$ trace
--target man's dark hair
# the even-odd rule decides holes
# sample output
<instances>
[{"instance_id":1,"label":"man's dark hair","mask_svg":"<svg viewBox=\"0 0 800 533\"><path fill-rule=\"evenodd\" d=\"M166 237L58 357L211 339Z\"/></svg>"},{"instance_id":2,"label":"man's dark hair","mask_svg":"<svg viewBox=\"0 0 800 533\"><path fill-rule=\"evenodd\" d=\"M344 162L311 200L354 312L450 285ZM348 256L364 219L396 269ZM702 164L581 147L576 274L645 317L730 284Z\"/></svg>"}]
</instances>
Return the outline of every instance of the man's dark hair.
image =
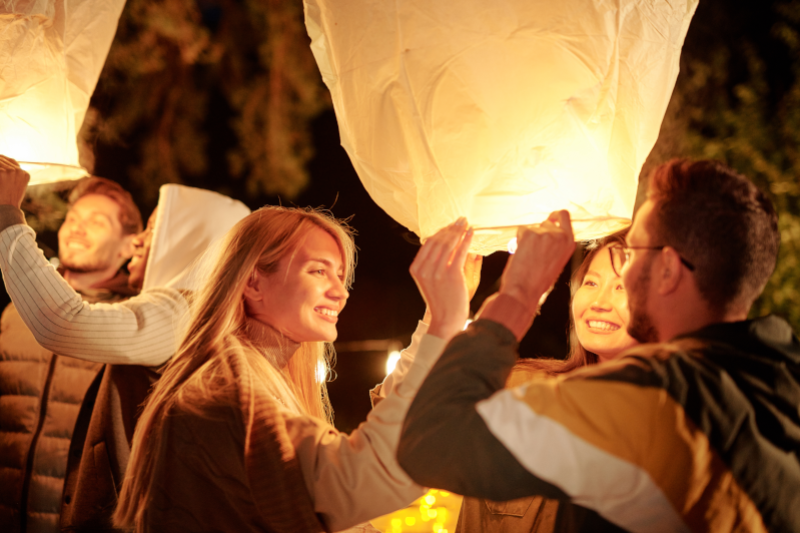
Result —
<instances>
[{"instance_id":1,"label":"man's dark hair","mask_svg":"<svg viewBox=\"0 0 800 533\"><path fill-rule=\"evenodd\" d=\"M780 240L777 215L770 199L748 179L722 163L716 161L676 159L662 165L655 170L651 178L647 196L654 204L653 214L650 218L648 230L653 236L653 245L669 245L696 267L694 274L700 294L710 304L712 309L723 312L737 308L747 309L763 290L775 267Z\"/></svg>"},{"instance_id":2,"label":"man's dark hair","mask_svg":"<svg viewBox=\"0 0 800 533\"><path fill-rule=\"evenodd\" d=\"M136 234L141 232L143 228L141 213L132 198L131 194L124 189L117 183L105 178L93 176L81 179L70 194L69 199L70 208L83 196L94 194L106 196L119 205L119 221L125 234Z\"/></svg>"}]
</instances>

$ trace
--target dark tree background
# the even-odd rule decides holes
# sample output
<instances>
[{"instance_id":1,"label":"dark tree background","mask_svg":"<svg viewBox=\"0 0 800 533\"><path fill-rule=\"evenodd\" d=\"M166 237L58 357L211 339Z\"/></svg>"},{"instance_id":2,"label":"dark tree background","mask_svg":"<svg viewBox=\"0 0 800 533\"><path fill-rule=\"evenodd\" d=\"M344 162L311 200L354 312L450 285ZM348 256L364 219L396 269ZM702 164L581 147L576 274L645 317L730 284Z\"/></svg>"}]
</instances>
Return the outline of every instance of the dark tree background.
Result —
<instances>
[{"instance_id":1,"label":"dark tree background","mask_svg":"<svg viewBox=\"0 0 800 533\"><path fill-rule=\"evenodd\" d=\"M407 271L417 249L416 240L371 201L339 144L335 115L308 46L300 0L128 0L80 138L83 164L95 173L118 181L133 193L146 218L156 203L159 185L171 182L212 189L242 200L252 208L270 204L327 206L339 217L352 217L360 250L355 289L340 322L340 342L387 338L406 343L425 307ZM685 43L678 82L658 142L642 172L645 177L654 166L674 156L709 157L728 162L770 192L781 214L782 249L778 267L753 314L778 313L800 328L798 249L800 245L800 77L800 1L701 0ZM352 429L368 407L366 389L382 378L385 352L339 352L338 379L330 385L340 428ZM568 291L565 274L520 349L525 356L565 356ZM33 187L25 206L48 254L58 252L54 231L60 223L65 207L52 188ZM505 263L504 253L488 257L474 308L492 291Z\"/></svg>"}]
</instances>

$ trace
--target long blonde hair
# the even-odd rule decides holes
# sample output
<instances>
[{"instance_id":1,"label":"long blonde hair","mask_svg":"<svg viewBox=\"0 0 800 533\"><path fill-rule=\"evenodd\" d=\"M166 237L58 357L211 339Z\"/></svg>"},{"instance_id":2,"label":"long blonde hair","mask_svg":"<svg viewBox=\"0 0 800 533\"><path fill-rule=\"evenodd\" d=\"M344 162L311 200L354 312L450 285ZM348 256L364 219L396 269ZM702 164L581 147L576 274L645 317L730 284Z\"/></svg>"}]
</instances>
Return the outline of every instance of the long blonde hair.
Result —
<instances>
[{"instance_id":1,"label":"long blonde hair","mask_svg":"<svg viewBox=\"0 0 800 533\"><path fill-rule=\"evenodd\" d=\"M245 286L255 270L268 275L276 270L281 259L293 253L313 228L321 228L335 238L340 248L344 270L345 287L351 287L355 262L355 247L350 228L327 213L315 210L269 206L258 210L242 220L229 232L209 279L196 298L188 330L176 355L170 362L148 398L134 434L131 454L114 519L117 527L127 527L136 522L138 531L149 500L156 457L161 441L160 436L163 419L172 400L177 398L185 405L207 404L222 395L216 385L225 384L227 379L214 373L225 372L218 361L233 350L250 354L257 352L248 336L247 318L243 295ZM306 414L331 422L332 414L325 381L317 378L317 369L322 365L328 371L333 352L332 345L321 342L303 342L287 364L288 384L299 407ZM194 387L183 387L206 364L217 366Z\"/></svg>"}]
</instances>

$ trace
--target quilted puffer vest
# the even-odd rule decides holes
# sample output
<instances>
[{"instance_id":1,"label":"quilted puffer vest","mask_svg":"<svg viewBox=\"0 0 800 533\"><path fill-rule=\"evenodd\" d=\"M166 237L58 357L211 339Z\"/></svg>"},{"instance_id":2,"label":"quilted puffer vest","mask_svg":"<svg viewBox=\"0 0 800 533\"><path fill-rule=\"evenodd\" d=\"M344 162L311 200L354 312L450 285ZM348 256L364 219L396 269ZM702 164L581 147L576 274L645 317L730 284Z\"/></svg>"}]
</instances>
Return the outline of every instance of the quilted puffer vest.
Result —
<instances>
[{"instance_id":1,"label":"quilted puffer vest","mask_svg":"<svg viewBox=\"0 0 800 533\"><path fill-rule=\"evenodd\" d=\"M59 518L71 439L80 408L87 390L103 365L51 353L39 345L20 317L14 304L10 304L0 317L0 533L60 532ZM98 291L97 297L84 296L87 301L118 301L125 298L107 291Z\"/></svg>"}]
</instances>

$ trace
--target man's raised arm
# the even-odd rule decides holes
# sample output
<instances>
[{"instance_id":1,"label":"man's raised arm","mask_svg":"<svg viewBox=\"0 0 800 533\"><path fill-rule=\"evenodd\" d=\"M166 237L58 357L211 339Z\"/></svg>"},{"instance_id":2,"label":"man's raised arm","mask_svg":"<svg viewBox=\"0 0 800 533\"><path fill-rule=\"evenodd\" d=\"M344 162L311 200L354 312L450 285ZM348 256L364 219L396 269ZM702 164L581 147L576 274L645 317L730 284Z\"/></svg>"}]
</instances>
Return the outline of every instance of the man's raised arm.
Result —
<instances>
[{"instance_id":1,"label":"man's raised arm","mask_svg":"<svg viewBox=\"0 0 800 533\"><path fill-rule=\"evenodd\" d=\"M398 452L399 463L420 484L448 489L463 495L505 500L528 495L534 492L553 497L566 497L559 489L529 473L490 431L474 406L502 389L517 358L518 342L530 326L541 298L558 276L575 249L568 212L555 213L538 229L521 228L518 234L518 251L509 261L503 276L499 293L488 300L469 329L452 340L420 389L407 415ZM421 290L436 291L441 282L437 281ZM434 319L439 311L436 306L431 306Z\"/></svg>"},{"instance_id":2,"label":"man's raised arm","mask_svg":"<svg viewBox=\"0 0 800 533\"><path fill-rule=\"evenodd\" d=\"M7 290L21 317L40 345L56 353L96 362L118 364L162 365L176 352L183 318L188 315L188 304L181 293L172 289L156 289L122 303L110 304L87 304L56 271L36 245L34 231L25 224L24 216L20 208L29 177L12 158L0 156L0 265Z\"/></svg>"}]
</instances>

